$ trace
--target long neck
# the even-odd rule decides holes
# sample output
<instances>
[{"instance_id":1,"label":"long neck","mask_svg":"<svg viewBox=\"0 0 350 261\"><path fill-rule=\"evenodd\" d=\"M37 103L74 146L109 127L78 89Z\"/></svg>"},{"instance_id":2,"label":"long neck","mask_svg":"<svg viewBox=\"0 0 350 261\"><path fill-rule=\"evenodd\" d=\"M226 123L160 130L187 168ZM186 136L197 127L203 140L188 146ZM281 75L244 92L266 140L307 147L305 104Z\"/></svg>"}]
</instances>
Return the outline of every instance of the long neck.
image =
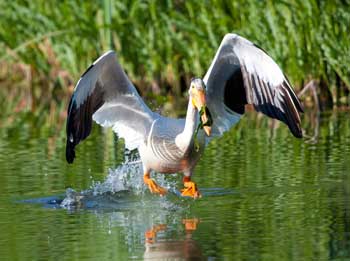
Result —
<instances>
[{"instance_id":1,"label":"long neck","mask_svg":"<svg viewBox=\"0 0 350 261\"><path fill-rule=\"evenodd\" d=\"M185 125L183 133L184 135L189 137L191 139L194 133L197 126L197 111L193 105L191 101L191 99L189 99L189 101L186 116Z\"/></svg>"},{"instance_id":2,"label":"long neck","mask_svg":"<svg viewBox=\"0 0 350 261\"><path fill-rule=\"evenodd\" d=\"M193 136L194 133L197 126L197 111L192 104L191 100L190 98L188 105L184 129L182 133L177 137L177 144L185 150L190 146Z\"/></svg>"}]
</instances>

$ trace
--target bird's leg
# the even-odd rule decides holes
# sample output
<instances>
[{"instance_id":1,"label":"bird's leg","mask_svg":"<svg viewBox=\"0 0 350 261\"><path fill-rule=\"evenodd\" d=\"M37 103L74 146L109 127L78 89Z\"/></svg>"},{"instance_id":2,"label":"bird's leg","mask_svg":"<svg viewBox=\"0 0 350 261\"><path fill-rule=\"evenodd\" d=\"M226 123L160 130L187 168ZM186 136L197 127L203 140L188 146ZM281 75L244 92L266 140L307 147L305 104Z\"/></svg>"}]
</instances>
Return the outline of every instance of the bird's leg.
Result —
<instances>
[{"instance_id":1,"label":"bird's leg","mask_svg":"<svg viewBox=\"0 0 350 261\"><path fill-rule=\"evenodd\" d=\"M195 183L192 181L190 176L184 176L183 181L184 186L185 188L180 191L182 192L181 195L183 196L187 196L195 198L197 198L201 197L201 195L197 187L196 183Z\"/></svg>"},{"instance_id":2,"label":"bird's leg","mask_svg":"<svg viewBox=\"0 0 350 261\"><path fill-rule=\"evenodd\" d=\"M148 186L151 193L157 193L161 195L162 196L166 194L167 192L167 190L158 185L154 180L150 178L150 173L148 172L146 172L143 177L144 183Z\"/></svg>"}]
</instances>

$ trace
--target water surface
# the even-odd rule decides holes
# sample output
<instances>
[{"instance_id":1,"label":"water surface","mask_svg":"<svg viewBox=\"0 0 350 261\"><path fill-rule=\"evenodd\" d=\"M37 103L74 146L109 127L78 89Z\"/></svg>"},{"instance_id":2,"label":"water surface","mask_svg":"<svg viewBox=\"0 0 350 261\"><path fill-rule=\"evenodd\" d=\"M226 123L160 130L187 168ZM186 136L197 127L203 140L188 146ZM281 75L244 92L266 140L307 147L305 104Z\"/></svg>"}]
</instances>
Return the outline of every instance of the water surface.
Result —
<instances>
[{"instance_id":1,"label":"water surface","mask_svg":"<svg viewBox=\"0 0 350 261\"><path fill-rule=\"evenodd\" d=\"M123 144L110 134L95 126L92 135L77 147L77 159L73 165L68 165L64 160L65 140L64 127L41 127L39 122L25 117L0 129L0 258L7 260L116 260L158 258L195 258L207 260L340 260L350 258L350 123L347 113L328 113L320 116L318 135L314 136L317 124L305 117L303 124L307 135L303 140L295 139L283 124L276 124L255 114L246 116L238 125L220 139L214 140L206 150L195 171L194 178L203 194L200 200L181 198L172 192L162 198L152 195L142 186L140 170L136 167L121 165L124 159ZM65 198L67 187L85 195L80 204L63 208L56 203ZM182 175L154 175L155 179L172 190L181 189Z\"/></svg>"}]
</instances>

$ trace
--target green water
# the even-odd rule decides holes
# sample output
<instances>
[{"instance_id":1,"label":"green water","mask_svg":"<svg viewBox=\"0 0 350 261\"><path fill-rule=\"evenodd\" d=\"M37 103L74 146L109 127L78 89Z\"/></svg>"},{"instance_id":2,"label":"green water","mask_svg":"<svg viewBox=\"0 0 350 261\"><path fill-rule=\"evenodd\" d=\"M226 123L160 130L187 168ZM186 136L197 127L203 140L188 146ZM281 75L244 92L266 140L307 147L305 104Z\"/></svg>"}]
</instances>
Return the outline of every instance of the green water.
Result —
<instances>
[{"instance_id":1,"label":"green water","mask_svg":"<svg viewBox=\"0 0 350 261\"><path fill-rule=\"evenodd\" d=\"M307 136L317 135L300 140L293 138L284 125L273 125L271 121L258 117L254 114L246 116L233 130L210 144L195 171L194 178L204 196L199 200L183 199L172 193L163 198L144 192L114 193L108 192L89 199L90 204L68 208L59 208L57 204L46 204L53 199L63 199L67 188L82 191L96 188L96 182L106 183L109 168L116 169L124 159L122 143L118 142L111 134L95 127L92 135L77 148L77 161L72 166L66 163L64 157L65 142L64 125L44 127L36 120L30 117L24 117L10 122L3 118L0 137L0 260L120 260L164 257L212 260L342 260L350 258L350 121L347 113L328 113L323 115L318 123L304 116L303 123ZM181 188L181 175L171 175L166 177L155 175L156 179L173 188ZM149 235L153 228L155 239L146 239L145 234ZM129 183L135 185L138 181L130 179Z\"/></svg>"}]
</instances>

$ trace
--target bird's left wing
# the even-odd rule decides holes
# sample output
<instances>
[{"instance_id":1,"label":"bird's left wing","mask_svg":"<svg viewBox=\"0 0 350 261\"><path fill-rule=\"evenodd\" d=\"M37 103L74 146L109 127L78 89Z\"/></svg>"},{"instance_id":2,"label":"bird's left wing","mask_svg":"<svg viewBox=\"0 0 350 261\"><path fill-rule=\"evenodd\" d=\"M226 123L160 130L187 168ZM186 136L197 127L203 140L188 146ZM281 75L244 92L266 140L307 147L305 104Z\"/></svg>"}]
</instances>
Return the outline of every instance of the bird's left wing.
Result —
<instances>
[{"instance_id":1,"label":"bird's left wing","mask_svg":"<svg viewBox=\"0 0 350 261\"><path fill-rule=\"evenodd\" d=\"M219 136L232 127L238 121L245 110L245 104L252 104L256 110L263 113L268 116L279 120L287 124L294 136L298 137L302 137L301 124L299 113L303 111L300 103L289 82L277 64L262 50L246 39L235 34L227 34L222 41L211 65L204 78L204 81L207 87L207 104L213 118L213 136Z\"/></svg>"},{"instance_id":2,"label":"bird's left wing","mask_svg":"<svg viewBox=\"0 0 350 261\"><path fill-rule=\"evenodd\" d=\"M146 140L153 121L157 118L157 114L153 113L147 106L138 94L135 88L128 78L118 62L113 51L109 51L96 60L86 71L79 80L72 95L68 109L67 130L66 158L69 163L73 162L75 155L75 146L81 141L87 138L91 131L92 124L92 120L105 127L112 127L118 136L125 139L125 144L128 149L134 149L138 147L142 141Z\"/></svg>"}]
</instances>

